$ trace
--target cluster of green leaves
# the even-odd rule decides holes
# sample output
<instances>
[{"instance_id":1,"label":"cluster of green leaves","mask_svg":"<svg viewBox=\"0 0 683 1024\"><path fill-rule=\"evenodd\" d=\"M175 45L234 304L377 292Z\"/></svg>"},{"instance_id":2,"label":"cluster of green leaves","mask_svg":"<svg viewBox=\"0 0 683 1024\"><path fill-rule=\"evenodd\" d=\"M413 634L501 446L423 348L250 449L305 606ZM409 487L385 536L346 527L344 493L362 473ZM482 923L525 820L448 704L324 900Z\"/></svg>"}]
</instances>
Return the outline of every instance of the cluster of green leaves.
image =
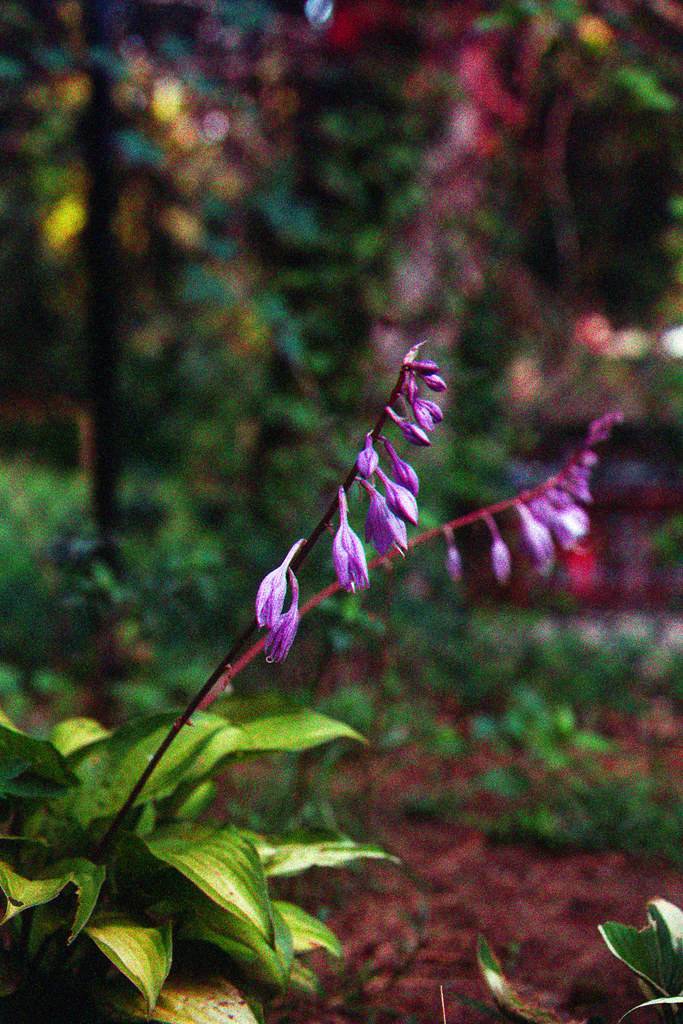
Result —
<instances>
[{"instance_id":1,"label":"cluster of green leaves","mask_svg":"<svg viewBox=\"0 0 683 1024\"><path fill-rule=\"evenodd\" d=\"M633 1008L654 1007L664 1024L675 1024L681 1017L683 1002L683 910L663 898L648 901L646 906L648 925L641 930L616 922L607 922L600 926L599 930L610 951L636 974L640 988L648 1001Z\"/></svg>"},{"instance_id":2,"label":"cluster of green leaves","mask_svg":"<svg viewBox=\"0 0 683 1024\"><path fill-rule=\"evenodd\" d=\"M6 937L1 955L2 1000L17 1021L55 1006L45 993L68 993L78 988L80 1001L92 999L91 1012L119 1020L155 1020L169 1024L194 1024L215 1019L210 1013L230 1011L241 1024L261 1019L263 1003L293 986L314 992L317 981L304 956L316 947L341 956L339 941L321 921L289 902L275 898L269 879L294 875L315 866L336 867L364 857L385 857L380 849L332 832L263 834L207 820L205 814L217 792L215 777L236 761L271 751L302 751L336 739L361 739L351 727L278 698L223 698L211 713L197 713L160 762L101 863L93 858L98 843L174 719L160 714L110 731L92 719L79 718L60 721L47 741L18 730L3 713L0 722L0 790L4 820L0 837L0 881Z\"/></svg>"}]
</instances>

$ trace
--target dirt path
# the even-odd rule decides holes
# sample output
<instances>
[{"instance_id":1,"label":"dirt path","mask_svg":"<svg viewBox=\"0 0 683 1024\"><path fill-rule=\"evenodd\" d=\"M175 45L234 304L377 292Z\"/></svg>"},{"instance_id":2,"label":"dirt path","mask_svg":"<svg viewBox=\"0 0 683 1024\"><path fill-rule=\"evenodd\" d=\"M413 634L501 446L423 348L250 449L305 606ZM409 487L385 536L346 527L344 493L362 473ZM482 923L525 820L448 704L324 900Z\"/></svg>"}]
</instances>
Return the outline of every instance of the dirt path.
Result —
<instances>
[{"instance_id":1,"label":"dirt path","mask_svg":"<svg viewBox=\"0 0 683 1024\"><path fill-rule=\"evenodd\" d=\"M646 898L659 895L683 902L683 876L671 866L636 859L620 853L579 853L553 854L524 847L492 845L477 831L435 823L411 823L407 820L392 827L384 842L404 860L404 870L375 863L341 881L345 909L335 911L328 921L343 941L347 964L341 976L328 966L322 969L327 997L274 1015L280 1024L343 1024L350 1021L440 1022L439 984L444 984L448 1024L486 1020L482 1012L459 1001L457 996L480 1000L487 998L477 975L474 952L477 933L485 933L522 992L526 985L540 994L544 1003L568 1017L601 1019L611 1024L638 1001L639 992L627 969L610 956L597 931L598 924L611 918L641 925Z\"/></svg>"}]
</instances>

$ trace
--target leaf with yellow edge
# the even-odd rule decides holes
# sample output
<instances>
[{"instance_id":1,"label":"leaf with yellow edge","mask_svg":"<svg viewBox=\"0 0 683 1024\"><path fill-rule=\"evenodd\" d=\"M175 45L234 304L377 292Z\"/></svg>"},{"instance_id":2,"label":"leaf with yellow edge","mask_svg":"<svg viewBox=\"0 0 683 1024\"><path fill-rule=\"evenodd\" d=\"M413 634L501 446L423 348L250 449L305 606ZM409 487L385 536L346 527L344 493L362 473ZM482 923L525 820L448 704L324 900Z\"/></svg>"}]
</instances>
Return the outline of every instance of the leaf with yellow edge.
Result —
<instances>
[{"instance_id":1,"label":"leaf with yellow edge","mask_svg":"<svg viewBox=\"0 0 683 1024\"><path fill-rule=\"evenodd\" d=\"M111 914L95 919L84 931L103 953L139 991L145 1000L148 1014L154 1009L163 985L170 971L172 956L172 940L170 924L154 927L140 923L122 914Z\"/></svg>"},{"instance_id":2,"label":"leaf with yellow edge","mask_svg":"<svg viewBox=\"0 0 683 1024\"><path fill-rule=\"evenodd\" d=\"M260 1024L262 1018L258 1007L252 1008L244 997L230 982L223 978L199 980L173 976L166 982L151 1016L140 997L118 987L101 993L100 998L109 1017L121 1021L145 1021L151 1024L227 1024Z\"/></svg>"}]
</instances>

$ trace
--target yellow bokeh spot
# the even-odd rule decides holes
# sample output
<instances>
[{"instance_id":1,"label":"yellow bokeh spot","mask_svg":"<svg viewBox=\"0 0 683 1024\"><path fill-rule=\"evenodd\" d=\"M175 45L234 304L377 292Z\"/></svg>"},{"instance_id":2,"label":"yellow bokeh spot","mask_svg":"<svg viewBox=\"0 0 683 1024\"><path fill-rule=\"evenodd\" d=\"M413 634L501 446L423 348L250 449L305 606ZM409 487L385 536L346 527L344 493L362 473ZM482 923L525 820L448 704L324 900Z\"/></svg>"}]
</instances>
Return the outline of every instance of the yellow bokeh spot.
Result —
<instances>
[{"instance_id":1,"label":"yellow bokeh spot","mask_svg":"<svg viewBox=\"0 0 683 1024\"><path fill-rule=\"evenodd\" d=\"M614 42L615 34L610 25L598 16L587 14L579 18L576 24L577 35L582 43L597 52L607 49Z\"/></svg>"},{"instance_id":2,"label":"yellow bokeh spot","mask_svg":"<svg viewBox=\"0 0 683 1024\"><path fill-rule=\"evenodd\" d=\"M182 109L184 100L183 88L180 82L170 78L165 78L155 81L151 103L151 111L158 121L165 123L172 122L178 115Z\"/></svg>"},{"instance_id":3,"label":"yellow bokeh spot","mask_svg":"<svg viewBox=\"0 0 683 1024\"><path fill-rule=\"evenodd\" d=\"M86 207L83 199L79 196L74 194L65 196L56 203L44 219L43 226L44 235L49 246L57 250L65 248L78 236L85 226L87 218Z\"/></svg>"}]
</instances>

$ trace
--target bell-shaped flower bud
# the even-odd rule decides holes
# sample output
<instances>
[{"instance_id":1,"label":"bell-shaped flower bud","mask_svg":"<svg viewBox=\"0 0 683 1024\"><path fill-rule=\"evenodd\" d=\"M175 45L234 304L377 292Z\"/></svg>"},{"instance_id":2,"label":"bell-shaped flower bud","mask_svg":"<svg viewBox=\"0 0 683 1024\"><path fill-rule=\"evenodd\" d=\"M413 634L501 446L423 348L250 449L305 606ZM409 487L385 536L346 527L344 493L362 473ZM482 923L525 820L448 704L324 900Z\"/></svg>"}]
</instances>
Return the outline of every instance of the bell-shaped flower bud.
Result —
<instances>
[{"instance_id":1,"label":"bell-shaped flower bud","mask_svg":"<svg viewBox=\"0 0 683 1024\"><path fill-rule=\"evenodd\" d=\"M575 498L587 504L591 504L593 500L589 484L590 468L585 466L574 464L565 471L561 484L562 488Z\"/></svg>"},{"instance_id":2,"label":"bell-shaped flower bud","mask_svg":"<svg viewBox=\"0 0 683 1024\"><path fill-rule=\"evenodd\" d=\"M461 556L452 538L449 538L448 542L446 558L446 569L451 579L455 582L461 581L463 573L463 568Z\"/></svg>"},{"instance_id":3,"label":"bell-shaped flower bud","mask_svg":"<svg viewBox=\"0 0 683 1024\"><path fill-rule=\"evenodd\" d=\"M382 470L378 469L377 473L385 488L386 503L391 511L405 521L417 526L418 518L418 509L415 497L409 489L389 479Z\"/></svg>"},{"instance_id":4,"label":"bell-shaped flower bud","mask_svg":"<svg viewBox=\"0 0 683 1024\"><path fill-rule=\"evenodd\" d=\"M422 399L418 397L413 401L412 406L415 418L420 427L427 431L432 431L438 423L442 422L443 416L442 411L438 405L430 400Z\"/></svg>"},{"instance_id":5,"label":"bell-shaped flower bud","mask_svg":"<svg viewBox=\"0 0 683 1024\"><path fill-rule=\"evenodd\" d=\"M439 366L432 360L415 360L412 364L412 369L420 375L422 376L430 374L438 374L439 370Z\"/></svg>"},{"instance_id":6,"label":"bell-shaped flower bud","mask_svg":"<svg viewBox=\"0 0 683 1024\"><path fill-rule=\"evenodd\" d=\"M396 481L411 492L416 497L419 492L419 480L416 472L408 463L400 458L391 444L386 438L382 437L381 440L387 453L391 459L393 471L393 475Z\"/></svg>"},{"instance_id":7,"label":"bell-shaped flower bud","mask_svg":"<svg viewBox=\"0 0 683 1024\"><path fill-rule=\"evenodd\" d=\"M265 627L272 628L282 612L286 594L287 580L287 570L292 560L306 540L300 538L291 548L281 565L264 577L258 589L255 606L256 618L259 627Z\"/></svg>"},{"instance_id":8,"label":"bell-shaped flower bud","mask_svg":"<svg viewBox=\"0 0 683 1024\"><path fill-rule=\"evenodd\" d=\"M405 523L391 512L383 496L377 492L375 488L368 485L370 498L365 527L365 539L375 548L379 555L385 555L392 547L396 547L403 554L407 549L407 533Z\"/></svg>"},{"instance_id":9,"label":"bell-shaped flower bud","mask_svg":"<svg viewBox=\"0 0 683 1024\"><path fill-rule=\"evenodd\" d=\"M338 580L341 587L350 592L369 588L369 578L365 553L361 540L348 524L348 509L346 495L343 488L339 488L339 499L340 526L334 538L332 548L333 560Z\"/></svg>"},{"instance_id":10,"label":"bell-shaped flower bud","mask_svg":"<svg viewBox=\"0 0 683 1024\"><path fill-rule=\"evenodd\" d=\"M548 496L544 495L528 503L533 516L550 530L560 545L566 550L570 550L588 533L590 526L589 518L585 510L574 504L563 504L559 507L553 500L554 495Z\"/></svg>"},{"instance_id":11,"label":"bell-shaped flower bud","mask_svg":"<svg viewBox=\"0 0 683 1024\"><path fill-rule=\"evenodd\" d=\"M551 534L547 527L534 517L526 505L519 503L516 507L521 523L521 533L524 546L536 569L543 574L547 574L551 570L555 556L554 545Z\"/></svg>"},{"instance_id":12,"label":"bell-shaped flower bud","mask_svg":"<svg viewBox=\"0 0 683 1024\"><path fill-rule=\"evenodd\" d=\"M608 440L614 426L623 422L623 414L619 411L615 411L606 414L590 423L585 443L588 449L598 443Z\"/></svg>"},{"instance_id":13,"label":"bell-shaped flower bud","mask_svg":"<svg viewBox=\"0 0 683 1024\"><path fill-rule=\"evenodd\" d=\"M491 516L485 516L492 538L492 544L490 553L492 569L496 580L501 584L507 583L511 574L512 563L510 551L502 537L494 520Z\"/></svg>"},{"instance_id":14,"label":"bell-shaped flower bud","mask_svg":"<svg viewBox=\"0 0 683 1024\"><path fill-rule=\"evenodd\" d=\"M387 414L400 429L405 439L410 443L417 446L430 446L431 442L426 434L420 427L397 415L388 405L385 410Z\"/></svg>"},{"instance_id":15,"label":"bell-shaped flower bud","mask_svg":"<svg viewBox=\"0 0 683 1024\"><path fill-rule=\"evenodd\" d=\"M299 591L298 582L293 572L288 570L289 580L292 593L290 608L277 618L266 638L265 646L266 662L271 663L279 663L285 660L296 636L300 619L298 605Z\"/></svg>"},{"instance_id":16,"label":"bell-shaped flower bud","mask_svg":"<svg viewBox=\"0 0 683 1024\"><path fill-rule=\"evenodd\" d=\"M428 374L425 374L422 379L427 387L434 392L443 392L447 390L447 385L444 379L436 373L432 373Z\"/></svg>"},{"instance_id":17,"label":"bell-shaped flower bud","mask_svg":"<svg viewBox=\"0 0 683 1024\"><path fill-rule=\"evenodd\" d=\"M358 455L356 464L359 474L366 479L370 479L377 469L379 462L379 458L375 449L373 441L372 434L367 433L364 448Z\"/></svg>"}]
</instances>

